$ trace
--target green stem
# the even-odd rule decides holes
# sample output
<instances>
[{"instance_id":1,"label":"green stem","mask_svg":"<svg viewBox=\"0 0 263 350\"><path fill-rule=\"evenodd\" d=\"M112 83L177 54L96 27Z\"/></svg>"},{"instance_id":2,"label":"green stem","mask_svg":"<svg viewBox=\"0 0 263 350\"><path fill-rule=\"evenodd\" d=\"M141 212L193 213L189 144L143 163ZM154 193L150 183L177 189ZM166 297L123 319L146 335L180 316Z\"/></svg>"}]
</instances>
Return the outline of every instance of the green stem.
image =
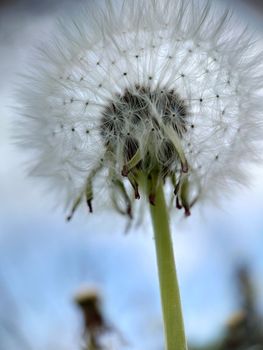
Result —
<instances>
[{"instance_id":1,"label":"green stem","mask_svg":"<svg viewBox=\"0 0 263 350\"><path fill-rule=\"evenodd\" d=\"M164 195L162 181L160 181L156 188L155 196L155 205L150 205L151 214L154 231L155 243L157 258L158 270L161 296L163 316L166 345L166 350L187 350L187 345L185 335L180 296L175 264L172 241L169 224L169 216ZM148 180L148 194L150 194L151 188Z\"/></svg>"}]
</instances>

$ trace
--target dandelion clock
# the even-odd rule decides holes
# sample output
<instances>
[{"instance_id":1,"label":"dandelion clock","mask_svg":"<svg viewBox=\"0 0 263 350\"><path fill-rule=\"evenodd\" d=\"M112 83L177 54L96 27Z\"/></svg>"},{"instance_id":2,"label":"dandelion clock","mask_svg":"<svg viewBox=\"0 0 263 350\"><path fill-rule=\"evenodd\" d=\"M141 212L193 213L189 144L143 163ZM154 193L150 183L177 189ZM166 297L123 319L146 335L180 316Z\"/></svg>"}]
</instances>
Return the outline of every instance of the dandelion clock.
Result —
<instances>
[{"instance_id":1,"label":"dandelion clock","mask_svg":"<svg viewBox=\"0 0 263 350\"><path fill-rule=\"evenodd\" d=\"M231 190L236 184L245 183L249 164L258 160L259 146L262 136L262 55L254 33L250 33L230 12L213 2L182 0L109 0L86 8L72 19L61 19L54 38L40 49L38 56L23 82L19 98L21 116L16 131L20 144L31 151L31 173L42 177L49 189L68 209L68 221L82 202L87 202L87 211L96 211L96 207L104 203L130 219L137 215L136 206L142 202L149 208L153 225L157 257L166 344L166 350L182 350L187 349L169 225L169 212L167 204L189 216L194 205L206 199L214 199Z\"/></svg>"}]
</instances>

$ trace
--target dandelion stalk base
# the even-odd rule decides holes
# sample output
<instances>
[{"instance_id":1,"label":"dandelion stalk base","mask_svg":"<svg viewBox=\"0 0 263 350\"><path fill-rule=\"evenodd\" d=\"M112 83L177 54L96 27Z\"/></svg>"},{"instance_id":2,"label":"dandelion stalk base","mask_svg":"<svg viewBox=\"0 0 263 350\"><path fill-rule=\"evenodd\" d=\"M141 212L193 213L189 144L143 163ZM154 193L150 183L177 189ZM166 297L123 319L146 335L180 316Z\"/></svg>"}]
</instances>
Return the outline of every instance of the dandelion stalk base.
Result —
<instances>
[{"instance_id":1,"label":"dandelion stalk base","mask_svg":"<svg viewBox=\"0 0 263 350\"><path fill-rule=\"evenodd\" d=\"M150 205L151 216L153 225L159 277L164 326L166 346L166 350L187 350L182 311L176 271L171 234L169 224L169 218L163 188L162 182L161 180L156 189L155 205ZM148 194L150 191L149 184L148 186Z\"/></svg>"}]
</instances>

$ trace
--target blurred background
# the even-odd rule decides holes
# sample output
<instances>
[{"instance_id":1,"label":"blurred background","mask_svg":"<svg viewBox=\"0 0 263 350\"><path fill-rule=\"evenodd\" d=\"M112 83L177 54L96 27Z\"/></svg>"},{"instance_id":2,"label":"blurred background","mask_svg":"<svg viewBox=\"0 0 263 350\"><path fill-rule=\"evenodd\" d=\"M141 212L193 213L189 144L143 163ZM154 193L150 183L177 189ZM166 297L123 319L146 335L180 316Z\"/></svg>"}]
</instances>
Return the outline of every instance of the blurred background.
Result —
<instances>
[{"instance_id":1,"label":"blurred background","mask_svg":"<svg viewBox=\"0 0 263 350\"><path fill-rule=\"evenodd\" d=\"M23 154L13 145L11 126L15 114L13 92L19 79L17 73L23 73L34 47L48 33L52 33L57 17L75 10L83 0L15 0L1 0L0 5L0 232L0 350L81 350L89 342L91 349L100 348L98 342L110 344L110 349L163 350L162 321L152 232L147 224L124 235L125 223L121 218L102 213L88 216L85 211L77 213L72 222L66 223L64 213L53 207L49 195L43 194L38 182L26 176L23 164ZM223 202L221 208L209 207L193 211L193 215L187 220L178 219L173 224L174 242L185 320L186 332L192 349L263 349L263 214L263 166L253 169L254 177L249 188L240 190L236 196ZM261 1L232 1L232 5L239 16L256 28L263 37L263 5Z\"/></svg>"}]
</instances>

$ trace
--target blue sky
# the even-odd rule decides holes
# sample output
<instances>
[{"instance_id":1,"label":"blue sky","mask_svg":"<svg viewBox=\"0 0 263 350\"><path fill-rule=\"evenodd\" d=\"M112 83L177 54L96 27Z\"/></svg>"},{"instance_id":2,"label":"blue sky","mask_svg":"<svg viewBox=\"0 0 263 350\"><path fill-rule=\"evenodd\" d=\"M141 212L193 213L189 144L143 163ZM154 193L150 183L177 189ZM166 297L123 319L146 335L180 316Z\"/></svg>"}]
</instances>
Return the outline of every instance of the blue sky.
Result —
<instances>
[{"instance_id":1,"label":"blue sky","mask_svg":"<svg viewBox=\"0 0 263 350\"><path fill-rule=\"evenodd\" d=\"M125 223L118 216L105 213L88 215L83 207L71 223L65 223L65 214L59 209L54 209L51 197L45 193L38 181L27 178L23 165L23 154L14 147L11 135L11 122L14 115L12 94L17 78L16 72L23 71L24 64L31 52L32 46L38 41L40 33L51 30L58 8L48 8L40 14L22 11L21 1L19 8L0 13L0 75L0 154L1 158L0 179L0 293L0 329L5 336L4 350L20 349L8 334L6 325L11 323L29 345L24 349L78 349L81 330L81 317L72 300L77 290L85 286L95 286L101 290L106 316L121 332L133 349L162 349L161 315L153 239L148 219L140 229L124 234ZM263 313L263 200L263 166L252 169L253 177L250 188L237 190L233 198L222 200L220 208L215 206L201 207L186 221L177 215L173 221L174 243L185 318L186 330L190 341L206 342L220 335L228 318L237 307L233 278L235 267L244 262L250 266L256 286L260 309Z\"/></svg>"}]
</instances>

